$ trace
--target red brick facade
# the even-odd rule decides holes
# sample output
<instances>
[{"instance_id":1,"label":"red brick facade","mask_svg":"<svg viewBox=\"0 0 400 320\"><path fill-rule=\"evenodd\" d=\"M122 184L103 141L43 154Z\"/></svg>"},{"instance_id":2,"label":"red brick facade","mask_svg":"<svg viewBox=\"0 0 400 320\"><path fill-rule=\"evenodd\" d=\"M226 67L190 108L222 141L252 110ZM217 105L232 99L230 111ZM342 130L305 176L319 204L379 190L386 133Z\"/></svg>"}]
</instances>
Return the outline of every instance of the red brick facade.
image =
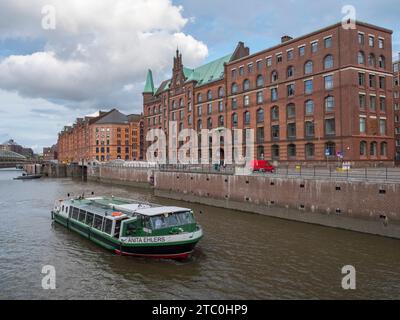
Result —
<instances>
[{"instance_id":1,"label":"red brick facade","mask_svg":"<svg viewBox=\"0 0 400 320\"><path fill-rule=\"evenodd\" d=\"M220 127L244 129L254 128L256 138L255 157L282 162L311 162L331 160L336 162L342 155L344 161L350 161L356 164L393 163L395 153L393 100L392 45L392 31L359 22L355 30L345 30L338 24L295 39L288 37L282 38L282 43L276 46L251 55L241 42L224 66L223 77L203 84L186 77L180 53L175 57L172 80L163 83L154 93L143 93L144 103L145 129L162 128L168 135L168 121L176 119L179 128L215 128Z\"/></svg>"},{"instance_id":2,"label":"red brick facade","mask_svg":"<svg viewBox=\"0 0 400 320\"><path fill-rule=\"evenodd\" d=\"M395 140L396 152L396 162L400 164L400 60L399 60L393 63L394 80L393 95L393 99L394 119Z\"/></svg>"}]
</instances>

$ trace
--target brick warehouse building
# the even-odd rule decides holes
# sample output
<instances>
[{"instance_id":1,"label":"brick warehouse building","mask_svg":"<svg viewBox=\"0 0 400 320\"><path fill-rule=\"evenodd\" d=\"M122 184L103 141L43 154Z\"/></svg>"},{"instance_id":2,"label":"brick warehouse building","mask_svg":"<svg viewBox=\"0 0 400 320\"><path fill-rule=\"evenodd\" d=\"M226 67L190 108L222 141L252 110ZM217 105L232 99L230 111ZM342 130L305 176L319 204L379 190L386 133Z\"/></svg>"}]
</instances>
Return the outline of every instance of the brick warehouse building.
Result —
<instances>
[{"instance_id":1,"label":"brick warehouse building","mask_svg":"<svg viewBox=\"0 0 400 320\"><path fill-rule=\"evenodd\" d=\"M396 162L400 164L400 53L399 56L399 60L395 61L393 64L394 79L393 96L394 115L395 131L395 135L396 157Z\"/></svg>"},{"instance_id":2,"label":"brick warehouse building","mask_svg":"<svg viewBox=\"0 0 400 320\"><path fill-rule=\"evenodd\" d=\"M233 53L194 69L184 68L179 51L174 59L172 78L162 82L158 88L154 87L152 72L148 73L143 95L145 131L160 127L168 134L168 121L178 120L178 129L191 128L198 130L202 128L214 129L220 127L245 129L254 128L256 138L255 157L283 162L308 163L343 160L350 161L355 165L375 165L379 163L392 164L395 154L392 95L393 88L392 57L392 31L358 21L356 29L345 30L339 23L295 39L285 36L279 45L250 55L249 50L240 42Z\"/></svg>"},{"instance_id":3,"label":"brick warehouse building","mask_svg":"<svg viewBox=\"0 0 400 320\"><path fill-rule=\"evenodd\" d=\"M144 151L142 142L143 138L143 123L141 115L125 115L115 109L108 112L99 111L96 115L77 119L76 123L72 126L65 127L63 131L59 133L58 140L58 160L62 163L76 163L87 162L95 159L99 161L111 161L116 159L131 160L142 160Z\"/></svg>"}]
</instances>

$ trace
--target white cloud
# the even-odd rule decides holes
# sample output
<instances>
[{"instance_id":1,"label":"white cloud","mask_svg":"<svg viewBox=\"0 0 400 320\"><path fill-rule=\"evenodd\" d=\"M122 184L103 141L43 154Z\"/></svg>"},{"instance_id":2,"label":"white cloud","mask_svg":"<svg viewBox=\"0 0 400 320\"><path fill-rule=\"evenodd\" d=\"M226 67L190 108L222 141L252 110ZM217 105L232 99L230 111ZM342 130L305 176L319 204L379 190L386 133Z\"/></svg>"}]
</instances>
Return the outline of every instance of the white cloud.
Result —
<instances>
[{"instance_id":1,"label":"white cloud","mask_svg":"<svg viewBox=\"0 0 400 320\"><path fill-rule=\"evenodd\" d=\"M207 46L181 31L188 21L183 15L181 6L174 6L170 0L67 0L39 0L26 2L22 0L2 0L0 7L0 38L22 38L45 39L46 45L43 51L23 56L9 56L0 61L0 88L16 91L23 96L67 100L83 108L97 103L101 104L110 102L110 98L114 99L114 105L131 103L135 100L140 102L140 95L147 69L151 67L160 78L170 73L174 51L178 45L183 54L185 64L192 66L201 63L208 54ZM42 16L41 9L45 5L54 5L56 9L56 30L42 30L41 25Z\"/></svg>"}]
</instances>

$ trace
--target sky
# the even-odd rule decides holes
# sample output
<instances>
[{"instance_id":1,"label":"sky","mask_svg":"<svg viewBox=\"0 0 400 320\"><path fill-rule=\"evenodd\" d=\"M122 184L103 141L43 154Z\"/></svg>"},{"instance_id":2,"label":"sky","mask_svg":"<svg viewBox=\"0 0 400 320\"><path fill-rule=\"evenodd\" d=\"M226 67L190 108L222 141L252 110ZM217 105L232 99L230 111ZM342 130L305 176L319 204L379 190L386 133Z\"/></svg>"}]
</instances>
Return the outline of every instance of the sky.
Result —
<instances>
[{"instance_id":1,"label":"sky","mask_svg":"<svg viewBox=\"0 0 400 320\"><path fill-rule=\"evenodd\" d=\"M40 153L42 148L56 143L58 132L66 125L72 124L76 118L102 110L116 108L128 114L142 112L142 93L147 70L152 69L156 84L170 76L176 47L182 52L184 64L189 67L195 67L232 52L239 41L243 41L253 53L277 44L283 34L296 37L341 21L345 15L341 8L346 5L353 5L356 11L356 19L378 25L393 30L393 55L397 57L400 47L400 8L397 0L364 1L344 1L284 0L278 1L260 0L85 0L0 0L0 143L12 138L22 145L29 147Z\"/></svg>"}]
</instances>

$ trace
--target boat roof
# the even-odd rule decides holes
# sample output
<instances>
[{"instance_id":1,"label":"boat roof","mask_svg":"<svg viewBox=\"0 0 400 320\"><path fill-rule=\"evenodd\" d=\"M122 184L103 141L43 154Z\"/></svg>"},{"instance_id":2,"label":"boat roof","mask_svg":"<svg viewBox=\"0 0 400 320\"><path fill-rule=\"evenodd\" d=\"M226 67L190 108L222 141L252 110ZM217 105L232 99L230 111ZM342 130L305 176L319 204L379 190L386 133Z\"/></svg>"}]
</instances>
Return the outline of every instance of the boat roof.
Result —
<instances>
[{"instance_id":1,"label":"boat roof","mask_svg":"<svg viewBox=\"0 0 400 320\"><path fill-rule=\"evenodd\" d=\"M167 213L175 213L182 212L191 211L191 209L179 207L167 206L163 206L159 207L153 207L144 209L140 209L136 211L136 213L147 216L152 216L161 215Z\"/></svg>"},{"instance_id":2,"label":"boat roof","mask_svg":"<svg viewBox=\"0 0 400 320\"><path fill-rule=\"evenodd\" d=\"M160 205L125 199L110 197L93 197L91 198L87 198L69 199L63 202L74 207L99 215L111 217L113 212L119 212L131 216L135 214L138 214L146 216L154 216L169 213L173 213L191 211L191 209L172 206L160 206Z\"/></svg>"}]
</instances>

